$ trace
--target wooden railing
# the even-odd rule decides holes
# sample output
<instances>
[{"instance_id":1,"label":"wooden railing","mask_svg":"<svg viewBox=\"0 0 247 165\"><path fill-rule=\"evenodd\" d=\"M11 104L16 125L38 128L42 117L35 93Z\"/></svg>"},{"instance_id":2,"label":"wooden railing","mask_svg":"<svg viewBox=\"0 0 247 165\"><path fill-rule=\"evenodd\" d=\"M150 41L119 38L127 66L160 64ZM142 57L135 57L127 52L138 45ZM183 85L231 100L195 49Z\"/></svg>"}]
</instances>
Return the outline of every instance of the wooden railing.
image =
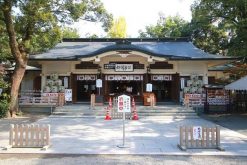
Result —
<instances>
[{"instance_id":1,"label":"wooden railing","mask_svg":"<svg viewBox=\"0 0 247 165\"><path fill-rule=\"evenodd\" d=\"M50 145L50 125L45 125L23 124L20 125L16 124L15 125L11 124L10 126L9 139L9 146L5 148L7 149L12 147L17 148L40 148L47 149Z\"/></svg>"},{"instance_id":2,"label":"wooden railing","mask_svg":"<svg viewBox=\"0 0 247 165\"><path fill-rule=\"evenodd\" d=\"M205 127L200 127L196 126L196 127L181 126L180 129L180 144L178 144L178 146L181 150L185 151L187 149L218 149L222 151L224 151L224 150L220 145L220 130L219 126L209 128Z\"/></svg>"}]
</instances>

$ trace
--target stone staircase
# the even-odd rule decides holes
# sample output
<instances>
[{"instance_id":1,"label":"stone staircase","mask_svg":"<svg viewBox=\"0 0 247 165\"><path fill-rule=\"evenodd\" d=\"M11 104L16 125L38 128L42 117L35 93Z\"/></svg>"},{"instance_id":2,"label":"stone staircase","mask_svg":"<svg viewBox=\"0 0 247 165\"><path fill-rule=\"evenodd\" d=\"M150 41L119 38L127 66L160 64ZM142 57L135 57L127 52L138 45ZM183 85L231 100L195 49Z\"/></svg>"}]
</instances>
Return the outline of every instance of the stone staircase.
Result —
<instances>
[{"instance_id":1,"label":"stone staircase","mask_svg":"<svg viewBox=\"0 0 247 165\"><path fill-rule=\"evenodd\" d=\"M72 104L74 105L67 105L59 107L56 107L55 109L50 116L51 117L95 117L95 115L93 111L92 111L88 105Z\"/></svg>"},{"instance_id":2,"label":"stone staircase","mask_svg":"<svg viewBox=\"0 0 247 165\"><path fill-rule=\"evenodd\" d=\"M161 105L152 107L146 106L141 106L137 105L137 111L139 118L150 117L150 116L154 117L165 118L173 118L178 119L191 118L198 118L198 117L194 110L190 109L186 109L185 107L178 105L166 105L168 106ZM79 117L84 118L82 117L89 118L94 118L98 117L100 118L104 118L106 113L105 109L103 109L107 106L97 106L93 109L92 110L88 104L74 104L72 105L66 105L62 107L58 107L55 109L50 117ZM114 110L116 111L115 107Z\"/></svg>"},{"instance_id":3,"label":"stone staircase","mask_svg":"<svg viewBox=\"0 0 247 165\"><path fill-rule=\"evenodd\" d=\"M195 111L191 109L186 109L185 107L177 105L169 105L165 106L156 106L152 107L140 106L137 108L138 114L139 117L152 116L160 117L165 118L163 117L182 118L198 118L197 113L195 113Z\"/></svg>"}]
</instances>

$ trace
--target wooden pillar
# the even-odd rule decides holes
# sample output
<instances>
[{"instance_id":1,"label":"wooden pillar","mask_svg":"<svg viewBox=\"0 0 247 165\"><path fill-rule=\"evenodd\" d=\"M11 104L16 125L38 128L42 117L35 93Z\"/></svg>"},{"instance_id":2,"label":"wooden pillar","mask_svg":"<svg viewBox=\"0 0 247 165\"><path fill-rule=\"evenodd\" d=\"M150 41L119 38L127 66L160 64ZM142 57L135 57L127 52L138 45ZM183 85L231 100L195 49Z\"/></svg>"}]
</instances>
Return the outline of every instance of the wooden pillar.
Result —
<instances>
[{"instance_id":1,"label":"wooden pillar","mask_svg":"<svg viewBox=\"0 0 247 165\"><path fill-rule=\"evenodd\" d=\"M108 76L104 74L102 75L103 83L103 91L102 95L104 96L104 100L107 101L108 99L109 92L108 87L108 80L106 80L106 76Z\"/></svg>"},{"instance_id":2,"label":"wooden pillar","mask_svg":"<svg viewBox=\"0 0 247 165\"><path fill-rule=\"evenodd\" d=\"M172 100L178 103L179 103L180 89L180 80L179 73L175 73L177 74L173 74L172 77L172 91L171 96Z\"/></svg>"},{"instance_id":3,"label":"wooden pillar","mask_svg":"<svg viewBox=\"0 0 247 165\"><path fill-rule=\"evenodd\" d=\"M73 103L77 102L77 75L73 74L72 73L70 77L72 78L70 78L71 82L70 85L71 83L72 95L72 101Z\"/></svg>"}]
</instances>

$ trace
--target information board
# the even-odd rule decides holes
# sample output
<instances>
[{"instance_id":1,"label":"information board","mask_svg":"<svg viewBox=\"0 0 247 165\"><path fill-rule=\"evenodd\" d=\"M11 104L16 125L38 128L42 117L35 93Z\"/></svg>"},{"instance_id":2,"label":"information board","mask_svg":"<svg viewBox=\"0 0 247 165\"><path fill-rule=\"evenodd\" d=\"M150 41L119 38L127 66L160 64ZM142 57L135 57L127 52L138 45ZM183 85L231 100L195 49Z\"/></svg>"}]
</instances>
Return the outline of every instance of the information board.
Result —
<instances>
[{"instance_id":1,"label":"information board","mask_svg":"<svg viewBox=\"0 0 247 165\"><path fill-rule=\"evenodd\" d=\"M102 80L101 79L97 79L96 82L96 87L98 88L102 88Z\"/></svg>"},{"instance_id":2,"label":"information board","mask_svg":"<svg viewBox=\"0 0 247 165\"><path fill-rule=\"evenodd\" d=\"M193 129L193 139L196 140L201 140L202 138L202 127L200 126L194 126Z\"/></svg>"},{"instance_id":3,"label":"information board","mask_svg":"<svg viewBox=\"0 0 247 165\"><path fill-rule=\"evenodd\" d=\"M152 92L152 85L153 84L150 83L146 84L146 92Z\"/></svg>"},{"instance_id":4,"label":"information board","mask_svg":"<svg viewBox=\"0 0 247 165\"><path fill-rule=\"evenodd\" d=\"M118 112L131 112L131 101L130 96L125 95L121 95L119 96L118 97Z\"/></svg>"},{"instance_id":5,"label":"information board","mask_svg":"<svg viewBox=\"0 0 247 165\"><path fill-rule=\"evenodd\" d=\"M65 89L65 101L72 101L72 89Z\"/></svg>"}]
</instances>

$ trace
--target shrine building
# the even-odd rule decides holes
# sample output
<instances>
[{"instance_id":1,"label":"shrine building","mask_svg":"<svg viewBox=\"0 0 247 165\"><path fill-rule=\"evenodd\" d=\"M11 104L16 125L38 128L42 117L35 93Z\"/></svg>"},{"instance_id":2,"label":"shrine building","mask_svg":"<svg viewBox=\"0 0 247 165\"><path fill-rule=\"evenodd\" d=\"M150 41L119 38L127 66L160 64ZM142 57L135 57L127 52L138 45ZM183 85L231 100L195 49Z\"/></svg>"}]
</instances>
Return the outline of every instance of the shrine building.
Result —
<instances>
[{"instance_id":1,"label":"shrine building","mask_svg":"<svg viewBox=\"0 0 247 165\"><path fill-rule=\"evenodd\" d=\"M35 63L42 67L40 73L32 77L33 81L26 81L25 89L31 88L45 92L62 92L66 89L72 89L72 103L89 102L91 93L102 95L105 101L111 96L113 97L122 93L128 94L134 97L140 103L143 99L143 94L147 92L147 84L152 84L151 92L155 94L157 102L179 102L183 88L187 86L187 81L190 80L192 75L197 76L200 85L193 92L202 92L202 86L208 83L208 68L217 65L226 63L233 60L233 58L217 55L210 54L203 51L194 46L188 38L126 38L122 39L106 38L78 38L74 39L64 39L53 48L41 54L30 55L30 63ZM55 85L50 81L54 76L61 81ZM96 79L102 80L100 87L96 86Z\"/></svg>"}]
</instances>

